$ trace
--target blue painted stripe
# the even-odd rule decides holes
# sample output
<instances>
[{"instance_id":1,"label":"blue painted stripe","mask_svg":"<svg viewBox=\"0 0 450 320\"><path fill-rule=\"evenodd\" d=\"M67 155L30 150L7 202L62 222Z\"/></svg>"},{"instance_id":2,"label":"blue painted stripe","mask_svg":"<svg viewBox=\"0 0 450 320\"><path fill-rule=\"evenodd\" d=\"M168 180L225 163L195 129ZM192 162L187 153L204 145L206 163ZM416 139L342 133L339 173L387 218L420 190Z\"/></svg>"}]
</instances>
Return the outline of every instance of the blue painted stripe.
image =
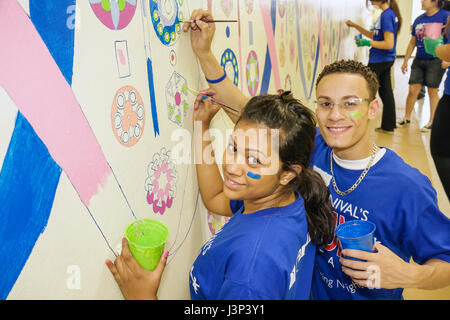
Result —
<instances>
[{"instance_id":1,"label":"blue painted stripe","mask_svg":"<svg viewBox=\"0 0 450 320\"><path fill-rule=\"evenodd\" d=\"M308 93L307 94L306 81L305 74L303 65L302 50L302 46L300 30L300 24L299 26L300 21L300 17L299 6L298 2L296 2L296 27L297 39L298 47L297 45L298 51L298 55L300 71L300 75L303 88L305 96L307 97Z\"/></svg>"},{"instance_id":2,"label":"blue painted stripe","mask_svg":"<svg viewBox=\"0 0 450 320\"><path fill-rule=\"evenodd\" d=\"M152 62L148 57L147 60L147 68L148 80L150 96L151 104L151 110L152 116L153 126L155 137L160 134L159 133L159 125L157 112L156 101L153 70L152 63Z\"/></svg>"},{"instance_id":3,"label":"blue painted stripe","mask_svg":"<svg viewBox=\"0 0 450 320\"><path fill-rule=\"evenodd\" d=\"M264 67L261 85L260 93L263 94L268 93L268 91L272 69L272 65L271 63L269 49L268 44L266 47L266 54ZM276 0L271 0L271 9L272 28L275 35L275 33L277 8L276 5Z\"/></svg>"},{"instance_id":4,"label":"blue painted stripe","mask_svg":"<svg viewBox=\"0 0 450 320\"><path fill-rule=\"evenodd\" d=\"M2 206L0 214L0 299L6 299L28 258L39 236L45 229L52 207L56 190L61 173L61 168L54 162L45 146L35 133L31 126L19 112L16 119L15 127L3 165L0 175L0 202Z\"/></svg>"},{"instance_id":5,"label":"blue painted stripe","mask_svg":"<svg viewBox=\"0 0 450 320\"><path fill-rule=\"evenodd\" d=\"M30 0L30 16L34 25L45 43L69 85L72 83L73 69L74 45L75 12L76 4L76 0Z\"/></svg>"},{"instance_id":6,"label":"blue painted stripe","mask_svg":"<svg viewBox=\"0 0 450 320\"><path fill-rule=\"evenodd\" d=\"M266 49L265 63L262 77L260 93L265 95L268 91L270 80L272 68L269 51L268 46Z\"/></svg>"},{"instance_id":7,"label":"blue painted stripe","mask_svg":"<svg viewBox=\"0 0 450 320\"><path fill-rule=\"evenodd\" d=\"M6 299L20 274L39 236L44 230L48 221L62 170L51 157L47 149L23 115L19 112L16 118L15 126L0 174L0 199L2 206L0 213L0 275L0 299ZM74 34L75 0L30 0L30 16L36 28L68 83L72 84L73 68Z\"/></svg>"},{"instance_id":8,"label":"blue painted stripe","mask_svg":"<svg viewBox=\"0 0 450 320\"><path fill-rule=\"evenodd\" d=\"M296 26L298 49L298 55L300 71L301 80L303 87L304 92L306 100L310 100L313 92L315 79L316 79L316 75L318 64L320 52L320 38L321 36L319 32L317 42L316 55L314 65L314 69L312 77L311 84L309 92L308 93L307 84L308 84L305 77L305 73L303 65L302 50L302 45L300 31L300 14L298 2L296 4ZM322 12L322 5L320 9Z\"/></svg>"}]
</instances>

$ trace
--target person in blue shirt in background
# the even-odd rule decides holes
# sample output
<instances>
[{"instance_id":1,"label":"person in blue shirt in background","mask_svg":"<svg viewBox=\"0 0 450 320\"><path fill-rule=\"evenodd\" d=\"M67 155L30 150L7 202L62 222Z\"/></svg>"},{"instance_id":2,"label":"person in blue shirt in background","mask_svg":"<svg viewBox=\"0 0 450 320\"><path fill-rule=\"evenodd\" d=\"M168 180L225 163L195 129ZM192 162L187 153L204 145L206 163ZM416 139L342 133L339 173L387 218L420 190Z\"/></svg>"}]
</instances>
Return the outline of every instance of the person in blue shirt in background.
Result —
<instances>
[{"instance_id":1,"label":"person in blue shirt in background","mask_svg":"<svg viewBox=\"0 0 450 320\"><path fill-rule=\"evenodd\" d=\"M379 107L376 97L378 86L377 76L370 68L356 61L348 60L334 63L325 67L319 76L316 85L316 113L319 130L316 139L311 164L329 187L334 209L335 225L354 219L369 220L376 224L376 253L352 250L341 250L336 238L318 249L312 287L312 298L317 299L402 299L403 288L436 289L450 285L450 220L438 209L436 193L428 178L407 164L391 150L375 145L370 137L370 124L376 117ZM191 30L191 43L206 76L213 79L223 76L223 70L211 51L211 42L214 36L214 24L201 22L201 18L214 19L208 11L195 10L190 18L198 21L184 26L184 31ZM228 78L212 86L220 101L239 109L246 105L248 99ZM366 262L347 259L348 257L360 259ZM233 120L233 113L224 109ZM411 263L411 257L417 264Z\"/></svg>"},{"instance_id":2,"label":"person in blue shirt in background","mask_svg":"<svg viewBox=\"0 0 450 320\"><path fill-rule=\"evenodd\" d=\"M448 141L448 137L450 137L450 126L448 125L450 121L450 77L447 71L447 76L445 82L444 93L438 104L433 122L430 138L430 147L432 156L435 166L445 191L448 199L450 200L450 144ZM450 16L449 16L444 33L447 39L447 45L442 45L441 41L425 37L424 40L425 48L428 54L434 55L441 59L444 68L448 68L450 64Z\"/></svg>"},{"instance_id":3,"label":"person in blue shirt in background","mask_svg":"<svg viewBox=\"0 0 450 320\"><path fill-rule=\"evenodd\" d=\"M201 129L194 133L198 183L203 202L208 210L217 214L231 217L228 223L203 246L189 273L191 299L212 300L309 299L315 258L316 245L325 245L333 236L334 224L329 192L320 175L310 167L310 159L314 146L316 123L312 112L287 92L280 95L266 95L253 97L246 105L239 116L223 157L223 180L216 164L209 131L210 121L221 107L208 99L197 99L193 119L201 124ZM114 262L106 262L126 299L156 299L159 283L166 257L162 258L159 266L153 272L142 269L131 255L124 239L122 253Z\"/></svg>"},{"instance_id":4,"label":"person in blue shirt in background","mask_svg":"<svg viewBox=\"0 0 450 320\"><path fill-rule=\"evenodd\" d=\"M350 20L346 21L347 26L355 28L362 34L370 39L360 38L355 39L358 47L367 46L371 47L368 66L374 71L377 76L379 83L379 95L383 103L383 107L381 127L374 129L379 132L393 133L396 126L396 109L391 80L391 70L396 58L396 54L397 36L402 24L402 20L398 6L395 0L378 0L380 1L370 0L373 5L380 8L383 12L377 20L372 31L366 29Z\"/></svg>"},{"instance_id":5,"label":"person in blue shirt in background","mask_svg":"<svg viewBox=\"0 0 450 320\"><path fill-rule=\"evenodd\" d=\"M409 90L406 102L406 108L404 117L398 124L398 126L404 126L410 124L411 115L418 97L420 91L423 85L427 86L428 93L430 100L430 121L421 129L426 131L430 129L433 121L436 108L439 101L438 89L445 71L441 66L441 60L425 51L423 40L425 36L433 34L434 38L440 38L449 14L447 10L441 9L447 2L443 0L422 0L422 9L425 13L416 18L413 24L411 34L411 38L405 55L403 64L401 68L403 73L406 74L408 67L408 61L417 46L416 56L411 66L411 71L409 81Z\"/></svg>"}]
</instances>

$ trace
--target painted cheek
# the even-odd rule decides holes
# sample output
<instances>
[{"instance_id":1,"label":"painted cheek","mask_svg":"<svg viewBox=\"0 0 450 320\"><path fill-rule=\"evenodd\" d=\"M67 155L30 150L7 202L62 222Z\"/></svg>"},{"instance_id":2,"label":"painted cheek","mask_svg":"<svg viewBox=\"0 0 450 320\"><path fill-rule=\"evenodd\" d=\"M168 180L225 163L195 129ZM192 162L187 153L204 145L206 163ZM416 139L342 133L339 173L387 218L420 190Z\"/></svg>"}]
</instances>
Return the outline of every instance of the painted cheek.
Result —
<instances>
[{"instance_id":1,"label":"painted cheek","mask_svg":"<svg viewBox=\"0 0 450 320\"><path fill-rule=\"evenodd\" d=\"M247 176L251 178L256 180L260 180L261 179L261 175L254 173L250 171L248 171L247 174Z\"/></svg>"}]
</instances>

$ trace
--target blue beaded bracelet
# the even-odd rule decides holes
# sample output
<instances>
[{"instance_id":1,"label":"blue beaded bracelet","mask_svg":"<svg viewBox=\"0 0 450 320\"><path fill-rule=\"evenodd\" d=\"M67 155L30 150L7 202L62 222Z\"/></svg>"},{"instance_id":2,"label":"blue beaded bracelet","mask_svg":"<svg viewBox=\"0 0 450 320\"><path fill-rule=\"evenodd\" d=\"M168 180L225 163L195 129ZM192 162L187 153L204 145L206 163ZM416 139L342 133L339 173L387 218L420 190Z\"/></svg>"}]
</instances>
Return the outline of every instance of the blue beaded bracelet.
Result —
<instances>
[{"instance_id":1,"label":"blue beaded bracelet","mask_svg":"<svg viewBox=\"0 0 450 320\"><path fill-rule=\"evenodd\" d=\"M221 77L220 78L211 80L205 77L205 78L208 83L214 84L218 83L222 81L226 78L227 75L225 69L224 70L224 75Z\"/></svg>"}]
</instances>

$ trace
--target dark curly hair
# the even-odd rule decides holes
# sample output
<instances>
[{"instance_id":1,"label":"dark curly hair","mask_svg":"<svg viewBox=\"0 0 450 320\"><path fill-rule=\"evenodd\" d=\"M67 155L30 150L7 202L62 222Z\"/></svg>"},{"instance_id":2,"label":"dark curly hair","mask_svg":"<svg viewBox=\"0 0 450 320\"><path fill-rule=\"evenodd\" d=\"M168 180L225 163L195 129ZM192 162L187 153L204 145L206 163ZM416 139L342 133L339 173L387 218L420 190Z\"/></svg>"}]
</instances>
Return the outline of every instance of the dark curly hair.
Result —
<instances>
[{"instance_id":1,"label":"dark curly hair","mask_svg":"<svg viewBox=\"0 0 450 320\"><path fill-rule=\"evenodd\" d=\"M310 159L313 151L316 132L316 122L313 112L296 99L289 92L285 92L280 95L264 95L256 96L249 100L237 122L246 121L263 124L271 129L279 129L279 154L283 170L293 172L297 176L287 185L286 192L291 192L298 190L304 201L309 234L312 242L318 245L326 245L334 236L334 222L333 209L330 199L330 192L319 174L310 167ZM299 175L292 167L298 164L302 169Z\"/></svg>"},{"instance_id":2,"label":"dark curly hair","mask_svg":"<svg viewBox=\"0 0 450 320\"><path fill-rule=\"evenodd\" d=\"M324 67L322 71L319 75L316 82L316 88L323 77L330 74L341 73L359 74L359 75L363 76L367 83L368 88L370 96L370 98L375 99L377 93L379 88L379 83L376 75L370 68L359 62L354 60L340 60L335 62Z\"/></svg>"}]
</instances>

